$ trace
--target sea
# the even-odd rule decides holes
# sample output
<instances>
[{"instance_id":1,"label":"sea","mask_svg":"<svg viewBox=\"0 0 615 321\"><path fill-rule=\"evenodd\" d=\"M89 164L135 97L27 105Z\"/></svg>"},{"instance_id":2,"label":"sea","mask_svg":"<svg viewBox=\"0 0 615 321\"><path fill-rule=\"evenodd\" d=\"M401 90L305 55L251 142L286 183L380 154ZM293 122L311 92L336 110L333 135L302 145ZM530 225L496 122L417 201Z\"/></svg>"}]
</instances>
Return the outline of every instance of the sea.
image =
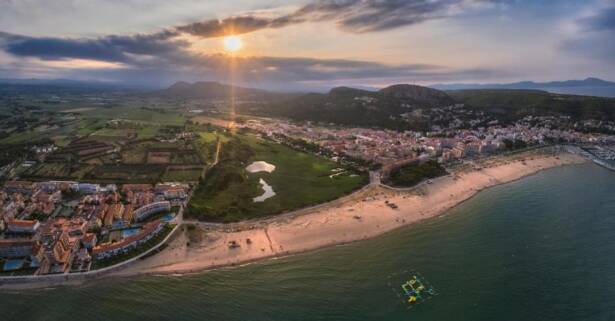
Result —
<instances>
[{"instance_id":1,"label":"sea","mask_svg":"<svg viewBox=\"0 0 615 321\"><path fill-rule=\"evenodd\" d=\"M373 239L292 256L195 274L102 279L79 286L68 286L43 289L0 292L0 320L278 320L282 321L303 320L434 320L438 321L603 320L615 320L615 173L593 164L588 163L551 169L520 180L488 189L437 218L403 228ZM401 285L397 280L391 284L390 277L418 273L434 287L438 294L412 307L397 297L396 292Z\"/></svg>"}]
</instances>

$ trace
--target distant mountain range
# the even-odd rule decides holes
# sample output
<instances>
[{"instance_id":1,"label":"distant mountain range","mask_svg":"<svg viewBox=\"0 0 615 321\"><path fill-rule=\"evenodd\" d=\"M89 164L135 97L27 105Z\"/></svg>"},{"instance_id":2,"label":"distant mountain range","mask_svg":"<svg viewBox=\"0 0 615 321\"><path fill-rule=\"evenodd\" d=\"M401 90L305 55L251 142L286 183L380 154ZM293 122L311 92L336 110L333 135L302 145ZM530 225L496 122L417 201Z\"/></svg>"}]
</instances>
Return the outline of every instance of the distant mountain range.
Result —
<instances>
[{"instance_id":1,"label":"distant mountain range","mask_svg":"<svg viewBox=\"0 0 615 321\"><path fill-rule=\"evenodd\" d=\"M526 81L504 84L486 84L468 83L446 84L438 84L430 85L431 88L442 90L482 89L517 89L540 90L556 93L576 95L598 96L605 97L615 97L615 82L611 82L596 78L587 78L583 80L569 80L563 81L541 82Z\"/></svg>"},{"instance_id":2,"label":"distant mountain range","mask_svg":"<svg viewBox=\"0 0 615 321\"><path fill-rule=\"evenodd\" d=\"M267 101L286 98L294 94L274 92L259 89L228 85L212 81L203 81L191 83L180 81L165 89L153 92L154 95L159 95L167 97L177 97L191 99L216 99L225 100L232 96L239 100L256 100Z\"/></svg>"}]
</instances>

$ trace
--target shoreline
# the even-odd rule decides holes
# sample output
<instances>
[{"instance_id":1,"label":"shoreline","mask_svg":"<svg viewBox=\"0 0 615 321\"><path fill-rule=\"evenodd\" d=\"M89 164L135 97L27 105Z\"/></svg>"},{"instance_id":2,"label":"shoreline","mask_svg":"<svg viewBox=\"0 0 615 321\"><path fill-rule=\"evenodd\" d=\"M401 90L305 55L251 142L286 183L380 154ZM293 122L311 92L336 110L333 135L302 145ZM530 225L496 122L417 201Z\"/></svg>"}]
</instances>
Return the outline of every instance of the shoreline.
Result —
<instances>
[{"instance_id":1,"label":"shoreline","mask_svg":"<svg viewBox=\"0 0 615 321\"><path fill-rule=\"evenodd\" d=\"M440 216L450 209L466 201L484 189L518 180L544 170L560 166L584 163L586 159L576 154L565 152L554 155L536 155L535 151L510 158L499 159L493 164L480 170L462 170L433 180L432 184L423 183L408 191L398 191L379 186L359 192L345 202L296 216L276 218L260 223L252 223L239 230L208 229L194 228L205 238L195 244L186 229L170 242L166 249L154 256L105 277L125 277L141 275L190 274L208 270L247 264L262 260L309 252L336 245L341 245L373 238L419 221ZM239 248L229 248L228 244L233 241L239 244ZM386 202L397 204L398 209L389 208Z\"/></svg>"},{"instance_id":2,"label":"shoreline","mask_svg":"<svg viewBox=\"0 0 615 321\"><path fill-rule=\"evenodd\" d=\"M470 199L484 189L519 180L550 168L588 162L582 156L568 151L545 154L543 149L480 162L481 169L470 168L458 169L448 175L433 179L431 185L425 182L408 189L400 190L378 185L363 189L349 195L341 202L334 201L307 211L297 210L301 214L276 217L255 221L213 227L207 223L185 222L159 253L117 271L89 280L65 282L39 282L6 284L0 285L0 290L15 290L67 285L77 285L108 278L119 278L152 275L178 275L199 273L208 270L245 265L259 261L316 251L328 247L367 240L424 220L441 216L450 209ZM233 248L229 247L232 241L240 246ZM392 208L389 203L397 205L397 209Z\"/></svg>"}]
</instances>

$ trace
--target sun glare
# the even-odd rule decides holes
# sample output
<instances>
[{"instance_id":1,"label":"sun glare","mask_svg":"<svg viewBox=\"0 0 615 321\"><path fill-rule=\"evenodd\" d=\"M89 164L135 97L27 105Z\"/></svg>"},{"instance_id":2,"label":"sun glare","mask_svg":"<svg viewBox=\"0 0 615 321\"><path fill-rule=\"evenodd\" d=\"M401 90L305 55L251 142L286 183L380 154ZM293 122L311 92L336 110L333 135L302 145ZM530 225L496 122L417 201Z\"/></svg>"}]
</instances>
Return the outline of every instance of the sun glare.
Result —
<instances>
[{"instance_id":1,"label":"sun glare","mask_svg":"<svg viewBox=\"0 0 615 321\"><path fill-rule=\"evenodd\" d=\"M223 42L225 50L232 53L237 52L242 48L242 42L240 38L236 36L228 36L224 37Z\"/></svg>"}]
</instances>

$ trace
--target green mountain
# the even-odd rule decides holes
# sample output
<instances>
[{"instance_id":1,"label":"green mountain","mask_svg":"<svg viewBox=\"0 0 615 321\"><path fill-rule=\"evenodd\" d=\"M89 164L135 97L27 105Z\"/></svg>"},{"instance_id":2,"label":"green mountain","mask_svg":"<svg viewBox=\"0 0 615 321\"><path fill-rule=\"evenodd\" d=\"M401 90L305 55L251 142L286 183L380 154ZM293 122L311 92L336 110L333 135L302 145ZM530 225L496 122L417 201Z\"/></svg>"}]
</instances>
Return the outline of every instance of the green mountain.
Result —
<instances>
[{"instance_id":1,"label":"green mountain","mask_svg":"<svg viewBox=\"0 0 615 321\"><path fill-rule=\"evenodd\" d=\"M426 124L423 119L418 119L408 122L412 117L412 112L417 109L426 109L453 105L455 102L453 98L441 91L425 87L410 85L395 85L376 91L372 91L347 87L335 87L325 94L312 93L301 95L269 105L257 106L244 106L244 112L272 116L285 117L302 121L312 121L343 124L355 126L391 128L395 129L424 128Z\"/></svg>"},{"instance_id":2,"label":"green mountain","mask_svg":"<svg viewBox=\"0 0 615 321\"><path fill-rule=\"evenodd\" d=\"M557 94L538 90L504 89L472 89L470 90L463 90L447 91L447 94L459 102L465 104L467 108L483 111L501 120L515 120L530 115L536 116L547 115L566 115L575 120L591 119L610 120L615 121L615 99L611 98Z\"/></svg>"}]
</instances>

